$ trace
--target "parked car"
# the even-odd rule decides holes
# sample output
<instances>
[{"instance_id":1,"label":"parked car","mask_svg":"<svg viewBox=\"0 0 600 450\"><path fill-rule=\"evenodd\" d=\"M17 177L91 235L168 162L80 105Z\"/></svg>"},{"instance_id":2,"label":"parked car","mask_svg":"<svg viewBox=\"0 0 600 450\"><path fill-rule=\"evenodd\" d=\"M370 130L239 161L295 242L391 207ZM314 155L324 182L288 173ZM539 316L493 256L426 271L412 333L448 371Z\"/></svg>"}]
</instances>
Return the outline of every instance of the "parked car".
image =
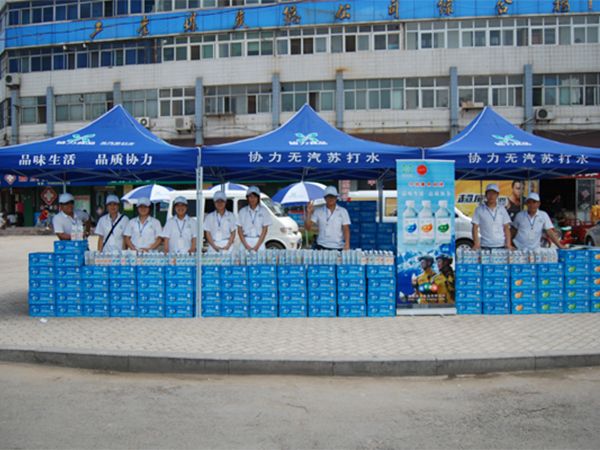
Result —
<instances>
[{"instance_id":1,"label":"parked car","mask_svg":"<svg viewBox=\"0 0 600 450\"><path fill-rule=\"evenodd\" d=\"M268 210L272 220L272 224L269 229L265 242L266 249L299 249L302 245L302 236L298 229L298 225L294 220L287 216L283 210L278 204L274 204L270 198L266 194L261 194L261 202ZM168 209L167 218L173 217L174 209L173 200L178 196L184 196L188 201L188 214L191 218L196 216L196 190L179 190L170 192L170 199L168 202ZM248 204L245 195L245 191L233 190L225 191L228 198L227 205L227 209L231 211L237 216L239 210ZM213 192L204 189L203 196L205 203L204 211L206 215L214 210L214 205L212 201L213 196ZM235 245L241 244L237 235Z\"/></svg>"},{"instance_id":2,"label":"parked car","mask_svg":"<svg viewBox=\"0 0 600 450\"><path fill-rule=\"evenodd\" d=\"M600 246L600 222L598 222L590 228L588 228L585 234L584 243L590 246Z\"/></svg>"},{"instance_id":3,"label":"parked car","mask_svg":"<svg viewBox=\"0 0 600 450\"><path fill-rule=\"evenodd\" d=\"M471 219L461 211L455 207L455 228L456 248L472 248L473 246ZM397 223L397 190L383 190L383 206L384 204L383 219L384 223ZM364 191L351 191L348 195L348 201L378 201L378 191L372 190L366 190ZM379 213L376 220L379 221Z\"/></svg>"}]
</instances>

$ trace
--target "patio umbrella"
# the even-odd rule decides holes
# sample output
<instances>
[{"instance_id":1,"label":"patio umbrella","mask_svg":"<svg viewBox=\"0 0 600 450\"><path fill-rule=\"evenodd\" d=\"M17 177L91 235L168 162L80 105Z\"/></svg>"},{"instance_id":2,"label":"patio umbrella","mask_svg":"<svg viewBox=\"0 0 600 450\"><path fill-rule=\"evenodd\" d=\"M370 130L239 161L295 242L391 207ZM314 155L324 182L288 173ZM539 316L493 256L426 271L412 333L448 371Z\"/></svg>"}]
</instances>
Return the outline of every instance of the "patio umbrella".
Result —
<instances>
[{"instance_id":1,"label":"patio umbrella","mask_svg":"<svg viewBox=\"0 0 600 450\"><path fill-rule=\"evenodd\" d=\"M227 183L216 185L214 186L209 189L209 192L214 194L215 192L220 191L246 191L248 188L248 186L234 183L226 182Z\"/></svg>"},{"instance_id":2,"label":"patio umbrella","mask_svg":"<svg viewBox=\"0 0 600 450\"><path fill-rule=\"evenodd\" d=\"M290 185L277 192L272 198L273 201L284 205L305 205L311 201L322 199L326 186L320 183L312 182L299 182Z\"/></svg>"},{"instance_id":3,"label":"patio umbrella","mask_svg":"<svg viewBox=\"0 0 600 450\"><path fill-rule=\"evenodd\" d=\"M149 198L151 202L156 203L164 201L168 201L170 198L169 192L173 191L173 188L166 187L154 184L152 185L141 186L134 189L122 197L121 198L122 201L126 201L131 204L136 204L139 198Z\"/></svg>"}]
</instances>

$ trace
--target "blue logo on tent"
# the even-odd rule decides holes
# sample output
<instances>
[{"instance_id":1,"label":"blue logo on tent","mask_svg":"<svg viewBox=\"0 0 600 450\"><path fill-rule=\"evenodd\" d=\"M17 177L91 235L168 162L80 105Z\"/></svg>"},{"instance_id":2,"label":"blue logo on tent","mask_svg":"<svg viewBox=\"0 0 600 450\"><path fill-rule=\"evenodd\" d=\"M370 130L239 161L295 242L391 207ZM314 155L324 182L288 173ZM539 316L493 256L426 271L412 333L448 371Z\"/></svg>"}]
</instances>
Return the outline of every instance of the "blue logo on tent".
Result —
<instances>
[{"instance_id":1,"label":"blue logo on tent","mask_svg":"<svg viewBox=\"0 0 600 450\"><path fill-rule=\"evenodd\" d=\"M508 134L503 136L497 135L492 135L493 138L497 140L494 144L501 147L514 146L531 146L532 144L528 142L524 141L520 141L511 134Z\"/></svg>"},{"instance_id":2,"label":"blue logo on tent","mask_svg":"<svg viewBox=\"0 0 600 450\"><path fill-rule=\"evenodd\" d=\"M306 145L310 146L315 145L328 145L327 141L318 140L318 133L313 132L305 135L302 133L295 133L296 140L292 141L288 141L290 145L297 145L302 146Z\"/></svg>"},{"instance_id":3,"label":"blue logo on tent","mask_svg":"<svg viewBox=\"0 0 600 450\"><path fill-rule=\"evenodd\" d=\"M57 141L56 144L59 145L95 145L95 141L90 140L95 137L95 134L89 134L81 135L75 132L71 138L64 141Z\"/></svg>"}]
</instances>

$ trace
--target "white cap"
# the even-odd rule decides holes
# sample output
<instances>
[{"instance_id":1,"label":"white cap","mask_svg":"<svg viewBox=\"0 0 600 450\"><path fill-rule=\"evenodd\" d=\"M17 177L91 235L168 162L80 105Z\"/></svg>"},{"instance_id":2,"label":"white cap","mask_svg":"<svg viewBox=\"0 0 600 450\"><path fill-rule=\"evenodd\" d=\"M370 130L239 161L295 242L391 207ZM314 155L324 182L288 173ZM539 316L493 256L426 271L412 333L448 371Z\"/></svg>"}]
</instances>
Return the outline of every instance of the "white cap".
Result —
<instances>
[{"instance_id":1,"label":"white cap","mask_svg":"<svg viewBox=\"0 0 600 450\"><path fill-rule=\"evenodd\" d=\"M59 204L65 204L70 202L74 202L74 198L72 194L68 193L64 193L59 196Z\"/></svg>"},{"instance_id":2,"label":"white cap","mask_svg":"<svg viewBox=\"0 0 600 450\"><path fill-rule=\"evenodd\" d=\"M327 186L324 192L323 197L331 196L338 197L338 193L337 189L333 186Z\"/></svg>"},{"instance_id":3,"label":"white cap","mask_svg":"<svg viewBox=\"0 0 600 450\"><path fill-rule=\"evenodd\" d=\"M223 201L227 201L227 196L224 191L217 191L213 196L213 201L215 202L220 200Z\"/></svg>"},{"instance_id":4,"label":"white cap","mask_svg":"<svg viewBox=\"0 0 600 450\"><path fill-rule=\"evenodd\" d=\"M489 191L493 191L497 193L500 193L500 190L497 184L493 183L486 185L485 191L486 193Z\"/></svg>"},{"instance_id":5,"label":"white cap","mask_svg":"<svg viewBox=\"0 0 600 450\"><path fill-rule=\"evenodd\" d=\"M106 197L106 199L105 204L107 205L113 203L119 204L120 203L119 199L116 195L112 194L111 194Z\"/></svg>"},{"instance_id":6,"label":"white cap","mask_svg":"<svg viewBox=\"0 0 600 450\"><path fill-rule=\"evenodd\" d=\"M150 199L146 197L142 197L137 200L137 206L148 206L148 208L151 204Z\"/></svg>"},{"instance_id":7,"label":"white cap","mask_svg":"<svg viewBox=\"0 0 600 450\"><path fill-rule=\"evenodd\" d=\"M245 195L246 195L247 198L250 194L254 194L257 195L260 199L260 193L261 195L260 189L256 186L250 186L246 191Z\"/></svg>"},{"instance_id":8,"label":"white cap","mask_svg":"<svg viewBox=\"0 0 600 450\"><path fill-rule=\"evenodd\" d=\"M540 202L540 198L539 194L535 193L536 192L532 192L527 196L527 200L532 200L536 202Z\"/></svg>"},{"instance_id":9,"label":"white cap","mask_svg":"<svg viewBox=\"0 0 600 450\"><path fill-rule=\"evenodd\" d=\"M187 199L186 198L182 196L179 196L175 198L173 203L174 205L181 204L187 205L188 203Z\"/></svg>"}]
</instances>

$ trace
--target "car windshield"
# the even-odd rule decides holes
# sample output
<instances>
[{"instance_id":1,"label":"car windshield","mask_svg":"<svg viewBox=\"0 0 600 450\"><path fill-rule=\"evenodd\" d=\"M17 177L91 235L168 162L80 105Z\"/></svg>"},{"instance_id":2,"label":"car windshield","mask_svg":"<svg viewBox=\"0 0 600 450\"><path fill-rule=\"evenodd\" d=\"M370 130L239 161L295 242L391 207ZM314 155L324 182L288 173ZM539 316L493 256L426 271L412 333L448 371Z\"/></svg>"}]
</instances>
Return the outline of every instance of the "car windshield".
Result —
<instances>
[{"instance_id":1,"label":"car windshield","mask_svg":"<svg viewBox=\"0 0 600 450\"><path fill-rule=\"evenodd\" d=\"M287 216L287 215L281 205L277 203L274 203L270 198L266 197L262 198L261 197L261 202L269 209L278 217L283 217Z\"/></svg>"}]
</instances>

